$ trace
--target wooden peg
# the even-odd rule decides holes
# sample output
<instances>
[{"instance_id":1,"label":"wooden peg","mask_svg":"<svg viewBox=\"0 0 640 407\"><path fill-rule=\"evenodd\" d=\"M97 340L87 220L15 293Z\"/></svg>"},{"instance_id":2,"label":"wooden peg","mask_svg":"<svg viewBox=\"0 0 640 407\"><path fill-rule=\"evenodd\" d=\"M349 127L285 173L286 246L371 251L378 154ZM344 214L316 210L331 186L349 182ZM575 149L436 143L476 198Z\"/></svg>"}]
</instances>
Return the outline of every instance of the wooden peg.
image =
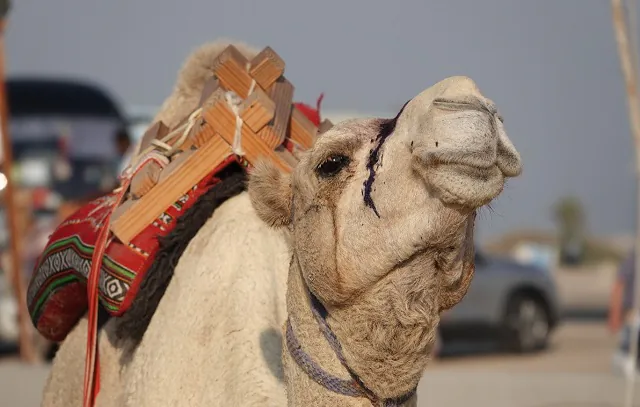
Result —
<instances>
[{"instance_id":1,"label":"wooden peg","mask_svg":"<svg viewBox=\"0 0 640 407\"><path fill-rule=\"evenodd\" d=\"M217 57L212 66L213 71L223 87L236 93L243 99L247 98L253 82L253 79L247 71L248 61L236 47L230 45Z\"/></svg>"},{"instance_id":2,"label":"wooden peg","mask_svg":"<svg viewBox=\"0 0 640 407\"><path fill-rule=\"evenodd\" d=\"M326 119L321 122L317 133L318 135L323 133L327 131L335 125L328 119Z\"/></svg>"},{"instance_id":3,"label":"wooden peg","mask_svg":"<svg viewBox=\"0 0 640 407\"><path fill-rule=\"evenodd\" d=\"M317 127L299 110L295 107L293 107L290 126L290 138L304 149L308 149L312 146L318 131Z\"/></svg>"},{"instance_id":4,"label":"wooden peg","mask_svg":"<svg viewBox=\"0 0 640 407\"><path fill-rule=\"evenodd\" d=\"M284 74L285 64L281 57L274 51L270 47L266 47L257 55L251 60L251 67L249 72L252 78L264 89L269 89L276 80Z\"/></svg>"},{"instance_id":5,"label":"wooden peg","mask_svg":"<svg viewBox=\"0 0 640 407\"><path fill-rule=\"evenodd\" d=\"M153 188L159 181L162 168L156 161L147 161L142 167L133 177L131 181L130 190L131 194L136 197L139 198L143 196Z\"/></svg>"},{"instance_id":6,"label":"wooden peg","mask_svg":"<svg viewBox=\"0 0 640 407\"><path fill-rule=\"evenodd\" d=\"M219 89L220 85L218 78L212 76L205 82L199 103L198 104L199 107L202 107L205 102L210 98L215 91Z\"/></svg>"},{"instance_id":7,"label":"wooden peg","mask_svg":"<svg viewBox=\"0 0 640 407\"><path fill-rule=\"evenodd\" d=\"M203 110L200 119L193 127L188 138L182 146L182 150L185 151L189 149L193 146L200 147L213 137L215 137L215 133L210 126L208 126L203 118L203 113L214 105L219 101L224 101L226 91L222 88L218 86L210 92L203 91L200 106Z\"/></svg>"},{"instance_id":8,"label":"wooden peg","mask_svg":"<svg viewBox=\"0 0 640 407\"><path fill-rule=\"evenodd\" d=\"M293 86L286 78L282 76L269 89L268 94L275 104L275 112L274 117L271 123L261 129L258 134L272 150L283 143L287 135L287 131L289 124L292 107L292 101L294 90Z\"/></svg>"},{"instance_id":9,"label":"wooden peg","mask_svg":"<svg viewBox=\"0 0 640 407\"><path fill-rule=\"evenodd\" d=\"M203 110L203 114L207 109L209 109L219 101L224 101L226 92L222 87L217 87L204 98L204 91L203 96L200 106Z\"/></svg>"},{"instance_id":10,"label":"wooden peg","mask_svg":"<svg viewBox=\"0 0 640 407\"><path fill-rule=\"evenodd\" d=\"M256 133L269 123L274 118L276 106L274 102L261 88L257 87L254 91L243 103L241 107L241 117L246 124Z\"/></svg>"}]
</instances>

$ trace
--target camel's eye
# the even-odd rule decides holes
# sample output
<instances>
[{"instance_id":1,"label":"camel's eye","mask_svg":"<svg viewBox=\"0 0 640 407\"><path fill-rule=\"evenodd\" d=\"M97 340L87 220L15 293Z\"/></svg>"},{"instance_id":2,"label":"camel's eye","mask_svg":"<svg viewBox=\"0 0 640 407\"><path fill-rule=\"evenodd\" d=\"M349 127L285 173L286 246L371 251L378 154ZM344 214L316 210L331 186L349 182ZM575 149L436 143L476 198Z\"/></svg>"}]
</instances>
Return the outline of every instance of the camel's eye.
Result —
<instances>
[{"instance_id":1,"label":"camel's eye","mask_svg":"<svg viewBox=\"0 0 640 407\"><path fill-rule=\"evenodd\" d=\"M336 175L349 164L350 160L347 156L341 155L331 155L315 169L317 173L320 177L331 177Z\"/></svg>"}]
</instances>

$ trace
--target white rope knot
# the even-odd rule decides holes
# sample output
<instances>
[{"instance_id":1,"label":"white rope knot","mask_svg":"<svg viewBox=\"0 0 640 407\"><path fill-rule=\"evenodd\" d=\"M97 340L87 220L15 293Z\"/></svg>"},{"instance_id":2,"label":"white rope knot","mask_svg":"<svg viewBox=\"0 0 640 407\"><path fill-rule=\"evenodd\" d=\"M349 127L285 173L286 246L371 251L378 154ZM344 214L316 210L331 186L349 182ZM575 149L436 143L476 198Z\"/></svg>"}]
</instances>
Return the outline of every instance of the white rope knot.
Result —
<instances>
[{"instance_id":1,"label":"white rope knot","mask_svg":"<svg viewBox=\"0 0 640 407\"><path fill-rule=\"evenodd\" d=\"M243 121L240 115L240 106L242 103L243 99L239 97L236 93L232 91L225 92L225 99L229 107L234 114L236 118L236 124L234 138L232 148L233 153L239 156L244 156L244 152L242 149L242 129Z\"/></svg>"},{"instance_id":2,"label":"white rope knot","mask_svg":"<svg viewBox=\"0 0 640 407\"><path fill-rule=\"evenodd\" d=\"M137 153L137 155L132 158L128 167L123 171L122 176L125 176L131 172L147 155L153 151L160 153L168 158L177 152L189 136L189 134L195 125L201 117L203 109L200 107L191 113L181 135L172 145L168 144L169 141L174 138L177 133L181 131L182 127L177 128L161 139L153 139L150 143L151 145L144 150Z\"/></svg>"},{"instance_id":3,"label":"white rope knot","mask_svg":"<svg viewBox=\"0 0 640 407\"><path fill-rule=\"evenodd\" d=\"M171 139L168 137L161 140L155 139L151 140L151 145L159 148L165 150L163 153L165 156L169 157L176 153L186 140L188 138L189 134L201 116L202 112L202 106L191 113L188 118L186 126L184 130L178 139L171 145L165 142L165 139ZM170 135L172 138L175 132L173 132Z\"/></svg>"}]
</instances>

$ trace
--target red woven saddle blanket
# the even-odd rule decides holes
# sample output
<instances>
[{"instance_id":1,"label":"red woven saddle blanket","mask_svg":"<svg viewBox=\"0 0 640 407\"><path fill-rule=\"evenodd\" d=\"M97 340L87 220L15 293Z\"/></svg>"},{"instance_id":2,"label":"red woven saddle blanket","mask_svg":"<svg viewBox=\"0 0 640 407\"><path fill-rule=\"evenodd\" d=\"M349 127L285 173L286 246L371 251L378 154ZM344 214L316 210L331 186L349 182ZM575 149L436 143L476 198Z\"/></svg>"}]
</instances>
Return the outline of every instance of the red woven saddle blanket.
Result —
<instances>
[{"instance_id":1,"label":"red woven saddle blanket","mask_svg":"<svg viewBox=\"0 0 640 407\"><path fill-rule=\"evenodd\" d=\"M52 341L62 341L88 308L87 281L91 267L91 261L99 232L117 196L114 192L93 201L78 210L60 224L51 236L37 263L27 291L27 302L33 324L42 335ZM99 301L112 316L120 316L129 308L137 293L143 277L152 264L159 249L159 238L166 236L174 229L179 218L205 193L221 180L215 177L224 167L239 160L235 155L230 157L170 206L159 217L128 244L123 244L112 236L108 242L102 260L99 283Z\"/></svg>"}]
</instances>

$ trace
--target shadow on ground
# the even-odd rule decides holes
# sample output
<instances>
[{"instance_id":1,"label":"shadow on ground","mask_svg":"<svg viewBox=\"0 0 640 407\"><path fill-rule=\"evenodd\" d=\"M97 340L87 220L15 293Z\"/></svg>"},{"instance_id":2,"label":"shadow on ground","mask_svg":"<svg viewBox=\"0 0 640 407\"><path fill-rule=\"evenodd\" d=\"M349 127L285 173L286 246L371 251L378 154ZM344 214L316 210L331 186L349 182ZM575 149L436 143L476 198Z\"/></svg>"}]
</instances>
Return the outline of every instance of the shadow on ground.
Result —
<instances>
[{"instance_id":1,"label":"shadow on ground","mask_svg":"<svg viewBox=\"0 0 640 407\"><path fill-rule=\"evenodd\" d=\"M437 358L445 360L456 359L468 357L486 356L505 355L510 354L501 348L497 340L475 340L472 338L463 338L463 339L444 343ZM573 309L565 309L561 317L560 324L569 321L605 321L607 318L608 309L600 307L586 308L582 307ZM544 352L554 351L551 345L541 351Z\"/></svg>"},{"instance_id":2,"label":"shadow on ground","mask_svg":"<svg viewBox=\"0 0 640 407\"><path fill-rule=\"evenodd\" d=\"M591 321L606 320L608 313L608 309L599 307L592 308L585 308L569 309L565 310L562 316L562 320L575 320L584 321L586 320Z\"/></svg>"}]
</instances>

